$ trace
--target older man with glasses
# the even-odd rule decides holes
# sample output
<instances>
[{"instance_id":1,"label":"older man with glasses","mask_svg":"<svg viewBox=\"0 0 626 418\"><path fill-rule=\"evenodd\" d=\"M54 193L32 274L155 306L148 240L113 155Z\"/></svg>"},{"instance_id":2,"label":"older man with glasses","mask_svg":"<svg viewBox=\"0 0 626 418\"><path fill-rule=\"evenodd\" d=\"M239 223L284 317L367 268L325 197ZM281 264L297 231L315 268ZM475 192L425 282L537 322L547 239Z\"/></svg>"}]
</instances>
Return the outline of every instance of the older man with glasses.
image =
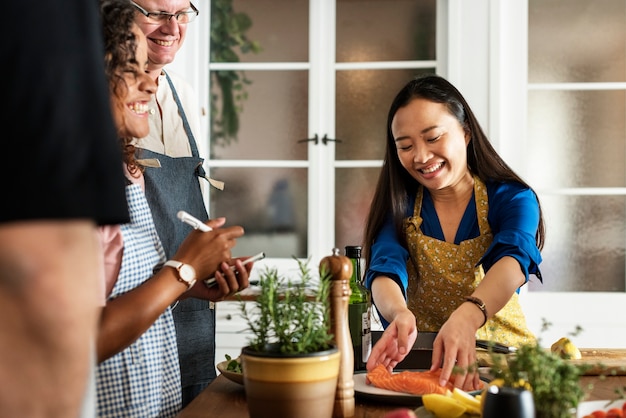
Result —
<instances>
[{"instance_id":1,"label":"older man with glasses","mask_svg":"<svg viewBox=\"0 0 626 418\"><path fill-rule=\"evenodd\" d=\"M208 218L203 196L203 189L207 185L202 167L203 159L199 156L197 144L200 133L200 107L197 103L190 85L169 71L164 71L164 66L172 62L184 42L188 24L196 18L199 10L188 0L139 0L131 2L137 11L135 20L147 37L149 62L148 71L157 83L157 92L150 105L150 134L146 137L137 139L138 155L146 168L144 172L147 198L152 211L156 227L169 259L192 228L177 219L176 215L179 210L184 210L203 221ZM212 302L191 297L181 301L173 310L179 353L184 407L216 377L215 366L215 312Z\"/></svg>"}]
</instances>

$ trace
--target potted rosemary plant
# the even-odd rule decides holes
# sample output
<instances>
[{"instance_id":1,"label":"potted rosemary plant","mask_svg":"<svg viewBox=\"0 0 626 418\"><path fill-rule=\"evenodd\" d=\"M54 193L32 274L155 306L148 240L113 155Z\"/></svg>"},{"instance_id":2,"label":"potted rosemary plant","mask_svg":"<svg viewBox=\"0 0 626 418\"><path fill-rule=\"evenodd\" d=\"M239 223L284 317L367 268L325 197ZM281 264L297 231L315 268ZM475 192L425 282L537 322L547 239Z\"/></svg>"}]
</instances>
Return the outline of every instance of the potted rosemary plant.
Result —
<instances>
[{"instance_id":1,"label":"potted rosemary plant","mask_svg":"<svg viewBox=\"0 0 626 418\"><path fill-rule=\"evenodd\" d=\"M297 260L299 267L299 280L287 279L279 275L277 269L268 267L260 274L260 293L250 309L243 301L240 309L252 335L248 345L242 349L241 359L246 396L251 418L276 417L323 418L332 416L340 362L340 353L334 342L330 329L330 274L321 270L319 279L316 283L306 262Z\"/></svg>"}]
</instances>

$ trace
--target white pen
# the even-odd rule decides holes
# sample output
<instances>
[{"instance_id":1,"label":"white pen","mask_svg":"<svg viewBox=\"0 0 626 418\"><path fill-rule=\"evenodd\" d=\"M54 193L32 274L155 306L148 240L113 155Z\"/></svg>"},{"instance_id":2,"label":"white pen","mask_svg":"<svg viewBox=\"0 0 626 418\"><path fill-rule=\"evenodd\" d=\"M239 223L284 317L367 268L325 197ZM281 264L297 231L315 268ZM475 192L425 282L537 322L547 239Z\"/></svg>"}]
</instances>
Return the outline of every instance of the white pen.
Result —
<instances>
[{"instance_id":1,"label":"white pen","mask_svg":"<svg viewBox=\"0 0 626 418\"><path fill-rule=\"evenodd\" d=\"M207 232L212 231L212 228L202 222L196 218L183 210L182 210L177 213L177 217L183 222L191 226L195 229L197 229L203 232Z\"/></svg>"},{"instance_id":2,"label":"white pen","mask_svg":"<svg viewBox=\"0 0 626 418\"><path fill-rule=\"evenodd\" d=\"M254 262L262 259L266 257L264 252L261 252L244 260L242 262L244 265L250 263L250 262ZM209 287L211 287L216 284L216 280L213 276L212 278L207 279L203 282ZM230 270L235 270L235 266L233 265L234 266L230 266Z\"/></svg>"}]
</instances>

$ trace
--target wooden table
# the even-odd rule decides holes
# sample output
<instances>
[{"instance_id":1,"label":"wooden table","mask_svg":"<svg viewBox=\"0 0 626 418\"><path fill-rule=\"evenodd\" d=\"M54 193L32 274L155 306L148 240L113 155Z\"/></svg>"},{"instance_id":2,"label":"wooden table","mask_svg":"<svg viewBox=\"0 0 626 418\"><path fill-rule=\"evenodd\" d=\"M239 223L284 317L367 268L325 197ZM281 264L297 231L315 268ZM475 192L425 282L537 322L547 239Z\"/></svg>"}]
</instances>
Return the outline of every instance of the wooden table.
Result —
<instances>
[{"instance_id":1,"label":"wooden table","mask_svg":"<svg viewBox=\"0 0 626 418\"><path fill-rule=\"evenodd\" d=\"M191 403L179 414L176 418L210 418L214 417L227 418L249 418L243 385L234 383L220 375ZM620 388L626 386L626 376L614 376L603 378L596 376L582 376L581 385L588 394L584 400L615 399L615 388ZM388 412L401 406L361 400L357 396L354 418L381 418ZM590 385L594 385L592 389L588 389Z\"/></svg>"}]
</instances>

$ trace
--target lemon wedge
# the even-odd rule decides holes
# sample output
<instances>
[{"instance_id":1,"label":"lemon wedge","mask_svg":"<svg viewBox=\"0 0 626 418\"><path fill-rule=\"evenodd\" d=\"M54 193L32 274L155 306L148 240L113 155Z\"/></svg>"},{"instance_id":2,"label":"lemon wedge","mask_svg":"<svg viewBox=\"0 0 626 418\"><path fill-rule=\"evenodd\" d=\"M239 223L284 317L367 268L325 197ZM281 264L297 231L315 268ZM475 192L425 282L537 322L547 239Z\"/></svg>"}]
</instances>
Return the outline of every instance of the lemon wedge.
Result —
<instances>
[{"instance_id":1,"label":"lemon wedge","mask_svg":"<svg viewBox=\"0 0 626 418\"><path fill-rule=\"evenodd\" d=\"M581 359L582 357L580 350L573 344L569 338L563 337L556 342L551 346L551 352L556 354L565 359Z\"/></svg>"},{"instance_id":2,"label":"lemon wedge","mask_svg":"<svg viewBox=\"0 0 626 418\"><path fill-rule=\"evenodd\" d=\"M466 413L474 415L481 415L481 405L480 400L476 398L470 394L460 389L455 387L452 393L452 398L457 400L466 407Z\"/></svg>"},{"instance_id":3,"label":"lemon wedge","mask_svg":"<svg viewBox=\"0 0 626 418\"><path fill-rule=\"evenodd\" d=\"M425 408L437 416L437 418L460 418L467 410L466 406L458 400L452 397L441 394L427 394L422 396L422 401Z\"/></svg>"}]
</instances>

